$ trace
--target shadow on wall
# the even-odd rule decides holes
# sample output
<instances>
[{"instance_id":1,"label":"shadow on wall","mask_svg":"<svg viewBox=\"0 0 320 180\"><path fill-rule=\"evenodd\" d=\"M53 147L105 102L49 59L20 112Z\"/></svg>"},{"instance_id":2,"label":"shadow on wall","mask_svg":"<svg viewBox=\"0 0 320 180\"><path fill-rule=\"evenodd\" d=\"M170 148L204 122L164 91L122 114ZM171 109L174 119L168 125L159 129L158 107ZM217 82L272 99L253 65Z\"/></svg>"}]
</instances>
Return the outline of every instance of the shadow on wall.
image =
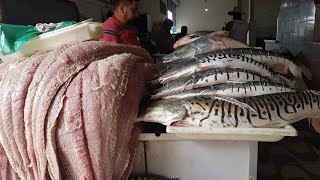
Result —
<instances>
[{"instance_id":1,"label":"shadow on wall","mask_svg":"<svg viewBox=\"0 0 320 180\"><path fill-rule=\"evenodd\" d=\"M34 25L40 22L51 22L72 21L79 21L79 15L77 7L74 3L67 0L27 0L29 1L21 0L4 0L4 7L5 11L6 23L11 24L30 25Z\"/></svg>"}]
</instances>

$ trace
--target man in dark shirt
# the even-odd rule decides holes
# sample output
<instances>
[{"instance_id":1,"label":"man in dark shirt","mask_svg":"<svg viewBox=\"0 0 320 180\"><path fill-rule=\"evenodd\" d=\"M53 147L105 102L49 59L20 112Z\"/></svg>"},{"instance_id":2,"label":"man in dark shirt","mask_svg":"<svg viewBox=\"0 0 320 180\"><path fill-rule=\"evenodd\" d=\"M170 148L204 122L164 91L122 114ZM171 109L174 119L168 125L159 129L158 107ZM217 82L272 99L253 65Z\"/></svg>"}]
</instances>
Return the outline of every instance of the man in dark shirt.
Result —
<instances>
[{"instance_id":1,"label":"man in dark shirt","mask_svg":"<svg viewBox=\"0 0 320 180\"><path fill-rule=\"evenodd\" d=\"M188 28L187 27L187 26L182 26L181 28L181 32L180 33L176 35L175 40L176 41L177 41L181 38L187 35Z\"/></svg>"},{"instance_id":2,"label":"man in dark shirt","mask_svg":"<svg viewBox=\"0 0 320 180\"><path fill-rule=\"evenodd\" d=\"M156 50L162 54L168 54L174 51L173 44L174 46L175 41L173 37L170 32L173 25L174 24L172 20L168 19L165 19L162 24L162 27L159 32L155 35L154 39L156 43Z\"/></svg>"},{"instance_id":3,"label":"man in dark shirt","mask_svg":"<svg viewBox=\"0 0 320 180\"><path fill-rule=\"evenodd\" d=\"M130 29L126 26L128 22L133 20L138 17L138 14L139 0L116 0L115 3L115 7L113 16L109 18L105 21L103 26L104 36L100 41L107 41L125 44L128 44L140 46L140 43L134 31Z\"/></svg>"},{"instance_id":4,"label":"man in dark shirt","mask_svg":"<svg viewBox=\"0 0 320 180\"><path fill-rule=\"evenodd\" d=\"M227 23L226 27L223 29L230 32L230 37L234 39L243 43L246 43L247 41L247 34L249 30L249 23L243 20L242 17L241 9L237 7L235 7L233 11L228 12L228 16L229 15L233 16L233 20Z\"/></svg>"}]
</instances>

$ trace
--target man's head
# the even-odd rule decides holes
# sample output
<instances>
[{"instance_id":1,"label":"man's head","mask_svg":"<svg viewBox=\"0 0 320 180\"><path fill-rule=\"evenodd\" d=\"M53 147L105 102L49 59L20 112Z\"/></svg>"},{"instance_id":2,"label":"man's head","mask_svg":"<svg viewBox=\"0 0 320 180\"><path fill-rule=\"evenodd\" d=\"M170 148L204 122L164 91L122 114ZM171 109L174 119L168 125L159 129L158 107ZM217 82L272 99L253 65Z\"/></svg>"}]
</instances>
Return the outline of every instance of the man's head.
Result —
<instances>
[{"instance_id":1,"label":"man's head","mask_svg":"<svg viewBox=\"0 0 320 180\"><path fill-rule=\"evenodd\" d=\"M138 17L139 1L140 0L115 0L115 12L117 15L117 17L121 19L121 20L126 22L131 21ZM121 17L118 17L119 16Z\"/></svg>"},{"instance_id":2,"label":"man's head","mask_svg":"<svg viewBox=\"0 0 320 180\"><path fill-rule=\"evenodd\" d=\"M163 24L163 28L166 32L170 32L171 29L174 23L173 22L173 21L167 18L167 19L164 20Z\"/></svg>"},{"instance_id":3,"label":"man's head","mask_svg":"<svg viewBox=\"0 0 320 180\"><path fill-rule=\"evenodd\" d=\"M240 8L239 7L235 7L233 10L233 11L228 12L228 16L229 15L233 16L233 19L241 19L243 13L242 13Z\"/></svg>"},{"instance_id":4,"label":"man's head","mask_svg":"<svg viewBox=\"0 0 320 180\"><path fill-rule=\"evenodd\" d=\"M187 26L182 26L181 29L181 33L185 35L186 35L188 30Z\"/></svg>"}]
</instances>

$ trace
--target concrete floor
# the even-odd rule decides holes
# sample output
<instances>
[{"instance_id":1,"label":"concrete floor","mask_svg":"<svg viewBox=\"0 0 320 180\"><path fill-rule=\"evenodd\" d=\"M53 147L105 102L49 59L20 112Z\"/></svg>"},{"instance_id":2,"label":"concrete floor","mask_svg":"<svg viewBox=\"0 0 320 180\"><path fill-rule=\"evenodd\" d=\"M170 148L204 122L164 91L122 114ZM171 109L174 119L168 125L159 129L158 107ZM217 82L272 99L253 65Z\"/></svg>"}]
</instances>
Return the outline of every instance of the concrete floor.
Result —
<instances>
[{"instance_id":1,"label":"concrete floor","mask_svg":"<svg viewBox=\"0 0 320 180\"><path fill-rule=\"evenodd\" d=\"M285 137L282 141L275 143L259 143L258 168L258 180L320 180L320 135L309 126L308 122L301 122L294 125L294 127L298 130L299 134L298 137Z\"/></svg>"}]
</instances>

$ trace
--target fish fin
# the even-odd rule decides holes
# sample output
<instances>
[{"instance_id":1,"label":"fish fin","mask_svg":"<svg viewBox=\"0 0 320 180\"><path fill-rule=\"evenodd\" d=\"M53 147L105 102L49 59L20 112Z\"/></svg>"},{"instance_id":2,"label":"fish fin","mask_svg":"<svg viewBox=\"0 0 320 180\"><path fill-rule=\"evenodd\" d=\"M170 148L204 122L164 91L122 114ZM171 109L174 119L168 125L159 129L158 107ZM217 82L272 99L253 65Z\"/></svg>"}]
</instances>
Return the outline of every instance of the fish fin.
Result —
<instances>
[{"instance_id":1,"label":"fish fin","mask_svg":"<svg viewBox=\"0 0 320 180\"><path fill-rule=\"evenodd\" d=\"M312 123L312 118L308 118L307 120L308 120L309 127L311 127Z\"/></svg>"},{"instance_id":2,"label":"fish fin","mask_svg":"<svg viewBox=\"0 0 320 180\"><path fill-rule=\"evenodd\" d=\"M242 84L246 82L231 81L228 81L225 83L231 83L238 84Z\"/></svg>"},{"instance_id":3,"label":"fish fin","mask_svg":"<svg viewBox=\"0 0 320 180\"><path fill-rule=\"evenodd\" d=\"M274 69L272 70L281 74L288 74L288 68L283 64L276 64L274 65L273 65L272 69Z\"/></svg>"},{"instance_id":4,"label":"fish fin","mask_svg":"<svg viewBox=\"0 0 320 180\"><path fill-rule=\"evenodd\" d=\"M150 100L156 100L161 98L161 96L157 94L155 95L151 95Z\"/></svg>"},{"instance_id":5,"label":"fish fin","mask_svg":"<svg viewBox=\"0 0 320 180\"><path fill-rule=\"evenodd\" d=\"M320 134L320 117L316 118L309 118L309 120L308 118L309 124L311 120L311 124L316 131Z\"/></svg>"},{"instance_id":6,"label":"fish fin","mask_svg":"<svg viewBox=\"0 0 320 180\"><path fill-rule=\"evenodd\" d=\"M307 90L310 92L317 95L320 95L320 91L312 90Z\"/></svg>"},{"instance_id":7,"label":"fish fin","mask_svg":"<svg viewBox=\"0 0 320 180\"><path fill-rule=\"evenodd\" d=\"M156 74L153 76L156 78L148 82L149 85L152 86L159 84L162 84L162 79L161 75L162 77L166 71L170 69L168 68L166 68L160 71Z\"/></svg>"},{"instance_id":8,"label":"fish fin","mask_svg":"<svg viewBox=\"0 0 320 180\"><path fill-rule=\"evenodd\" d=\"M213 96L214 99L221 100L225 101L238 106L243 109L251 111L255 113L257 113L256 110L249 105L238 100L234 98L223 96Z\"/></svg>"},{"instance_id":9,"label":"fish fin","mask_svg":"<svg viewBox=\"0 0 320 180\"><path fill-rule=\"evenodd\" d=\"M285 83L287 87L288 86L294 89L300 90L301 91L308 90L308 88L304 81L301 79L297 78L291 79L290 77L290 79L285 77L281 75L277 76L279 77L281 81L281 85L283 83L284 85Z\"/></svg>"},{"instance_id":10,"label":"fish fin","mask_svg":"<svg viewBox=\"0 0 320 180\"><path fill-rule=\"evenodd\" d=\"M159 79L155 79L148 82L149 87L150 86L155 86L161 83L161 80Z\"/></svg>"},{"instance_id":11,"label":"fish fin","mask_svg":"<svg viewBox=\"0 0 320 180\"><path fill-rule=\"evenodd\" d=\"M308 80L312 80L312 74L310 70L305 66L302 64L300 64L299 67L304 75L306 76Z\"/></svg>"},{"instance_id":12,"label":"fish fin","mask_svg":"<svg viewBox=\"0 0 320 180\"><path fill-rule=\"evenodd\" d=\"M309 89L305 82L303 81L305 80L300 79L296 79L295 82L295 88L301 91L304 91Z\"/></svg>"},{"instance_id":13,"label":"fish fin","mask_svg":"<svg viewBox=\"0 0 320 180\"><path fill-rule=\"evenodd\" d=\"M212 44L210 48L210 51L214 51L223 49L227 49L226 48L225 44L221 41L215 42L216 41L212 41L211 40Z\"/></svg>"},{"instance_id":14,"label":"fish fin","mask_svg":"<svg viewBox=\"0 0 320 180\"><path fill-rule=\"evenodd\" d=\"M230 33L229 31L221 30L223 31L218 31L211 33L212 35L216 36L225 37L229 37Z\"/></svg>"},{"instance_id":15,"label":"fish fin","mask_svg":"<svg viewBox=\"0 0 320 180\"><path fill-rule=\"evenodd\" d=\"M187 86L188 85L193 82L193 79L189 79L188 81L184 83L180 91L178 92L182 92L186 90Z\"/></svg>"}]
</instances>

